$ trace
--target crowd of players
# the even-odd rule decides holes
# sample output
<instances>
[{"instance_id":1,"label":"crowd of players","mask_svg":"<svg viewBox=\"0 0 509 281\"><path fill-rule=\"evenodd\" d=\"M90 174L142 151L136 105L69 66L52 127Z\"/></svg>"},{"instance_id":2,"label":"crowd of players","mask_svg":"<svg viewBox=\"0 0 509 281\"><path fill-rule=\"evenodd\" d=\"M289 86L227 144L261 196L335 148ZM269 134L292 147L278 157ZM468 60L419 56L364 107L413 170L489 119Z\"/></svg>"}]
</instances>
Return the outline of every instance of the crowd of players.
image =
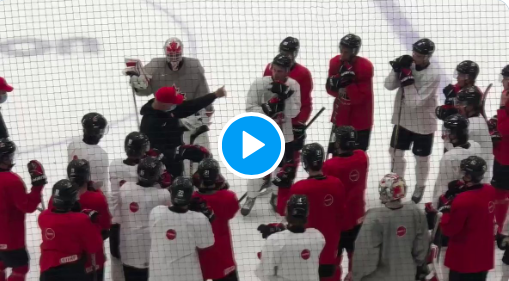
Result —
<instances>
[{"instance_id":1,"label":"crowd of players","mask_svg":"<svg viewBox=\"0 0 509 281\"><path fill-rule=\"evenodd\" d=\"M47 180L42 164L34 159L27 164L32 187L29 193L20 177L12 171L16 148L1 120L0 143L0 281L24 281L30 266L25 240L25 214L34 212L41 203L42 211L38 218L41 234L40 280L104 280L104 241L109 238L112 280L239 280L232 243L229 222L240 209L243 216L249 215L261 190L265 188L273 192L269 203L287 222L260 225L258 229L266 241L260 253L256 274L262 280L339 280L346 274L345 280L427 280L432 276L441 280L486 280L488 271L494 267L495 242L505 252L503 262L509 264L509 240L503 229L509 205L509 100L509 65L502 69L501 78L504 89L496 116L488 120L484 112L485 94L474 84L480 68L472 61L461 62L457 67L457 84L444 87L445 104L437 107L437 93L440 81L439 71L430 61L436 47L430 39L420 39L413 46L413 55L403 55L390 62L392 70L385 80L385 89L397 90L392 121L394 126L390 150L392 171L379 182L380 199L384 206L365 211L365 196L369 163L367 154L373 122L373 66L369 60L358 55L362 44L359 35L347 34L339 44L340 55L331 59L325 90L335 98L329 144L326 148L317 143L305 144L307 122L312 111L313 82L309 70L296 62L300 44L296 38L288 37L281 42L279 53L250 87L246 101L246 111L266 114L280 125L286 141L284 157L277 170L267 177L249 182L246 200L242 208L208 149L208 134L195 135L198 128L209 123L214 111L213 100L227 96L223 86L210 94L200 61L183 56L183 43L172 37L164 45L165 57L153 59L147 66L128 63L125 72L136 95L155 96L142 107L140 130L127 135L124 144L126 156L111 160L99 143L109 128L106 118L97 112L88 113L82 118L83 138L68 145L67 178L54 183L47 210L40 199ZM443 137L445 148L431 202L421 205L430 166L429 160L439 119L443 121ZM401 203L407 192L405 151L411 149L415 157L415 186L411 203ZM0 78L0 95L2 103L13 88ZM309 178L294 182L299 162ZM341 263L344 250L348 258L348 271L343 275ZM436 266L433 256L444 256ZM192 163L199 163L195 172Z\"/></svg>"}]
</instances>

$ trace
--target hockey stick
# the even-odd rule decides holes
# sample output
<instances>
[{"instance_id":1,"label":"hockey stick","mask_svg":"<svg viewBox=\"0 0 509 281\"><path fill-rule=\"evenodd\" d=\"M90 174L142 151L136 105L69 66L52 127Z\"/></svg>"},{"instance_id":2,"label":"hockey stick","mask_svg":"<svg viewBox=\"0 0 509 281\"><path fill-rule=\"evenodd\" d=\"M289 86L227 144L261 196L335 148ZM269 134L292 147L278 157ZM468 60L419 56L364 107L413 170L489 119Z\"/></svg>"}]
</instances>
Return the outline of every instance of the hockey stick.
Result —
<instances>
[{"instance_id":1,"label":"hockey stick","mask_svg":"<svg viewBox=\"0 0 509 281\"><path fill-rule=\"evenodd\" d=\"M131 87L134 103L135 114L137 123L138 129L140 129L140 122L138 112L138 108L137 103L136 96L134 88Z\"/></svg>"},{"instance_id":2,"label":"hockey stick","mask_svg":"<svg viewBox=\"0 0 509 281\"><path fill-rule=\"evenodd\" d=\"M322 107L319 111L308 123L304 128L304 132L311 126L318 117L322 114L325 109L325 107ZM258 196L262 196L266 194L270 191L268 188L271 185L267 184L265 184L260 188ZM238 201L239 203L244 200L247 196L247 192L245 192Z\"/></svg>"},{"instance_id":3,"label":"hockey stick","mask_svg":"<svg viewBox=\"0 0 509 281\"><path fill-rule=\"evenodd\" d=\"M487 98L488 95L491 88L493 84L491 82L486 89L483 95L482 104L481 114L488 123L489 118L488 120L485 110L485 106Z\"/></svg>"},{"instance_id":4,"label":"hockey stick","mask_svg":"<svg viewBox=\"0 0 509 281\"><path fill-rule=\"evenodd\" d=\"M395 129L393 146L393 154L391 164L391 173L395 171L394 170L397 146L399 136L400 124L401 119L402 109L404 98L404 89L405 88L401 87L402 93L400 101L398 116L396 128ZM400 175L401 177L403 176L401 175Z\"/></svg>"},{"instance_id":5,"label":"hockey stick","mask_svg":"<svg viewBox=\"0 0 509 281\"><path fill-rule=\"evenodd\" d=\"M430 239L426 263L427 263L427 270L428 268L427 276L423 280L438 280L438 274L435 268L439 267L439 258L440 250L441 246L434 243L436 236L438 232L440 221L443 213L439 212L436 215L435 222ZM438 239L438 244L440 244L441 236Z\"/></svg>"},{"instance_id":6,"label":"hockey stick","mask_svg":"<svg viewBox=\"0 0 509 281\"><path fill-rule=\"evenodd\" d=\"M200 135L204 133L209 131L209 127L206 125L201 125L200 127L196 128L196 130L191 134L190 139L190 144L193 145L196 138ZM190 174L189 176L191 177L193 173L193 169L194 163L193 161L190 161L190 168L189 172Z\"/></svg>"}]
</instances>

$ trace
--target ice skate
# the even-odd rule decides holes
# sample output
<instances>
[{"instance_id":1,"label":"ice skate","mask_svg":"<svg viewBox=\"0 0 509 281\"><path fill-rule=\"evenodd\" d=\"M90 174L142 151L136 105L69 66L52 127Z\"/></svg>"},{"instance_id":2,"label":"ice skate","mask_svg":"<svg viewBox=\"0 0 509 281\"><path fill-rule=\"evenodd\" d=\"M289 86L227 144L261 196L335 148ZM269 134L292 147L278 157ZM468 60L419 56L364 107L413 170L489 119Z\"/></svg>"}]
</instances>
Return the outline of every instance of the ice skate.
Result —
<instances>
[{"instance_id":1,"label":"ice skate","mask_svg":"<svg viewBox=\"0 0 509 281\"><path fill-rule=\"evenodd\" d=\"M412 195L412 201L417 204L421 201L425 190L425 186L416 186Z\"/></svg>"},{"instance_id":2,"label":"ice skate","mask_svg":"<svg viewBox=\"0 0 509 281\"><path fill-rule=\"evenodd\" d=\"M254 206L256 199L256 197L254 198L247 197L245 202L241 209L241 213L244 217L245 216L249 215L251 211Z\"/></svg>"}]
</instances>

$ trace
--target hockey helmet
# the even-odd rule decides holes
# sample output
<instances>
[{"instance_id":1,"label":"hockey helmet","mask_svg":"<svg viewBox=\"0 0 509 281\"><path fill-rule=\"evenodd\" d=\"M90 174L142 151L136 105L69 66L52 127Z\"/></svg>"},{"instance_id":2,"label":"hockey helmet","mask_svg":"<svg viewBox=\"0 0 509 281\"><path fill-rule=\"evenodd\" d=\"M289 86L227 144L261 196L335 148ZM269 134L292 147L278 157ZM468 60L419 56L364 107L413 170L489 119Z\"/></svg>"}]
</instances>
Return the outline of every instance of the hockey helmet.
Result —
<instances>
[{"instance_id":1,"label":"hockey helmet","mask_svg":"<svg viewBox=\"0 0 509 281\"><path fill-rule=\"evenodd\" d=\"M468 79L472 81L475 81L480 71L478 64L474 62L469 60L466 60L461 62L461 63L457 65L454 76L458 79L461 80L466 80Z\"/></svg>"},{"instance_id":2,"label":"hockey helmet","mask_svg":"<svg viewBox=\"0 0 509 281\"><path fill-rule=\"evenodd\" d=\"M168 64L169 62L171 70L178 71L179 69L181 61L182 63L183 57L183 49L184 47L182 42L179 38L173 37L167 40L164 45L164 51L166 58Z\"/></svg>"},{"instance_id":3,"label":"hockey helmet","mask_svg":"<svg viewBox=\"0 0 509 281\"><path fill-rule=\"evenodd\" d=\"M90 112L83 116L81 121L84 135L84 140L89 139L93 142L97 142L98 143L101 138L108 132L108 123L105 117L98 113L94 112ZM88 143L90 142L85 141Z\"/></svg>"},{"instance_id":4,"label":"hockey helmet","mask_svg":"<svg viewBox=\"0 0 509 281\"><path fill-rule=\"evenodd\" d=\"M210 187L215 188L215 184L217 179L220 172L220 168L219 164L216 159L210 158L206 158L200 162L198 166L197 172L199 176L204 187ZM198 186L199 187L202 185Z\"/></svg>"},{"instance_id":5,"label":"hockey helmet","mask_svg":"<svg viewBox=\"0 0 509 281\"><path fill-rule=\"evenodd\" d=\"M460 165L460 169L463 174L463 180L466 182L470 182L479 183L483 180L485 172L487 171L487 165L486 161L482 158L477 156L471 156L462 160Z\"/></svg>"},{"instance_id":6,"label":"hockey helmet","mask_svg":"<svg viewBox=\"0 0 509 281\"><path fill-rule=\"evenodd\" d=\"M476 86L472 86L470 87L464 88L459 91L455 100L455 105L462 106L472 106L476 108L480 107L482 104L482 98L483 94L480 91Z\"/></svg>"},{"instance_id":7,"label":"hockey helmet","mask_svg":"<svg viewBox=\"0 0 509 281\"><path fill-rule=\"evenodd\" d=\"M307 171L310 170L317 171L322 168L325 156L324 148L320 144L316 143L312 143L310 144L306 144L303 148L301 154L301 160L303 168Z\"/></svg>"},{"instance_id":8,"label":"hockey helmet","mask_svg":"<svg viewBox=\"0 0 509 281\"><path fill-rule=\"evenodd\" d=\"M362 41L360 37L354 34L350 33L341 38L339 46L340 50L340 52L342 48L346 48L351 50L353 56L356 56L359 52L362 45Z\"/></svg>"},{"instance_id":9,"label":"hockey helmet","mask_svg":"<svg viewBox=\"0 0 509 281\"><path fill-rule=\"evenodd\" d=\"M468 132L469 122L467 118L460 114L454 114L445 118L443 125L443 140L456 141L450 137L455 135L455 138L460 140L467 141L468 139Z\"/></svg>"},{"instance_id":10,"label":"hockey helmet","mask_svg":"<svg viewBox=\"0 0 509 281\"><path fill-rule=\"evenodd\" d=\"M389 173L384 176L381 180L379 184L379 189L380 199L383 204L393 201L402 199L406 196L407 186L405 180L401 177L394 173Z\"/></svg>"},{"instance_id":11,"label":"hockey helmet","mask_svg":"<svg viewBox=\"0 0 509 281\"><path fill-rule=\"evenodd\" d=\"M509 80L509 65L506 65L502 70L500 76L500 80L501 82L505 80Z\"/></svg>"},{"instance_id":12,"label":"hockey helmet","mask_svg":"<svg viewBox=\"0 0 509 281\"><path fill-rule=\"evenodd\" d=\"M341 126L336 128L334 132L335 134L335 139L336 147L339 147L341 150L346 151L354 150L356 147L357 136L357 132L355 130L352 126Z\"/></svg>"},{"instance_id":13,"label":"hockey helmet","mask_svg":"<svg viewBox=\"0 0 509 281\"><path fill-rule=\"evenodd\" d=\"M306 195L302 195L294 194L288 199L286 207L286 217L288 222L291 223L299 222L305 224L307 220L309 213L309 204L308 199Z\"/></svg>"},{"instance_id":14,"label":"hockey helmet","mask_svg":"<svg viewBox=\"0 0 509 281\"><path fill-rule=\"evenodd\" d=\"M153 157L146 157L141 160L137 167L137 171L139 183L143 184L145 186L152 186L160 180L163 173L164 167L160 159Z\"/></svg>"},{"instance_id":15,"label":"hockey helmet","mask_svg":"<svg viewBox=\"0 0 509 281\"><path fill-rule=\"evenodd\" d=\"M72 209L75 205L78 200L79 190L79 186L67 179L63 179L54 184L53 189L52 188L53 205L56 210L64 211L68 211Z\"/></svg>"},{"instance_id":16,"label":"hockey helmet","mask_svg":"<svg viewBox=\"0 0 509 281\"><path fill-rule=\"evenodd\" d=\"M190 203L192 196L194 192L194 187L191 179L184 177L177 177L173 182L170 187L171 199L172 205L177 206L186 206Z\"/></svg>"},{"instance_id":17,"label":"hockey helmet","mask_svg":"<svg viewBox=\"0 0 509 281\"><path fill-rule=\"evenodd\" d=\"M15 143L8 138L4 138L0 139L0 163L6 165L11 168L15 165L14 159L16 150L16 146Z\"/></svg>"},{"instance_id":18,"label":"hockey helmet","mask_svg":"<svg viewBox=\"0 0 509 281\"><path fill-rule=\"evenodd\" d=\"M131 132L126 136L124 146L125 151L128 157L133 158L142 158L150 149L150 143L148 138L145 134L138 132Z\"/></svg>"},{"instance_id":19,"label":"hockey helmet","mask_svg":"<svg viewBox=\"0 0 509 281\"><path fill-rule=\"evenodd\" d=\"M272 64L273 65L279 66L286 69L288 72L292 65L292 61L288 55L283 54L279 54L273 59Z\"/></svg>"},{"instance_id":20,"label":"hockey helmet","mask_svg":"<svg viewBox=\"0 0 509 281\"><path fill-rule=\"evenodd\" d=\"M67 169L67 175L69 180L74 183L78 186L80 187L91 180L91 175L89 162L87 160L83 159L74 159L68 164Z\"/></svg>"},{"instance_id":21,"label":"hockey helmet","mask_svg":"<svg viewBox=\"0 0 509 281\"><path fill-rule=\"evenodd\" d=\"M279 47L279 51L281 54L288 55L292 56L294 60L297 56L300 48L300 44L298 39L293 37L287 37L280 43Z\"/></svg>"},{"instance_id":22,"label":"hockey helmet","mask_svg":"<svg viewBox=\"0 0 509 281\"><path fill-rule=\"evenodd\" d=\"M422 38L424 39L420 39L413 44L413 52L415 52L419 54L424 55L431 57L433 54L435 50L435 46L434 42L427 38Z\"/></svg>"}]
</instances>

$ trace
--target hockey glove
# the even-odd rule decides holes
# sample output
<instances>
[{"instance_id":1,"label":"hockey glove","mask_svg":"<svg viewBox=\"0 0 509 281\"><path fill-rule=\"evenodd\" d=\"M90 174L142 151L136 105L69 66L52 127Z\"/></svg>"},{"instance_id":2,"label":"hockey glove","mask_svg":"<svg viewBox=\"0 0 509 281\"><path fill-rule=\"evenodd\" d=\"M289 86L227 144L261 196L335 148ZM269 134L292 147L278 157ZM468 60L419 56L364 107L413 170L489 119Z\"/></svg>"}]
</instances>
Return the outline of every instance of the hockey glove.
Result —
<instances>
[{"instance_id":1,"label":"hockey glove","mask_svg":"<svg viewBox=\"0 0 509 281\"><path fill-rule=\"evenodd\" d=\"M279 81L275 81L270 84L272 85L271 92L277 95L280 100L285 100L295 93L289 88L289 86Z\"/></svg>"},{"instance_id":2,"label":"hockey glove","mask_svg":"<svg viewBox=\"0 0 509 281\"><path fill-rule=\"evenodd\" d=\"M265 239L269 237L271 235L278 232L284 231L286 228L284 224L280 223L273 223L266 225L267 224L262 224L258 226L257 230L262 234L262 238Z\"/></svg>"},{"instance_id":3,"label":"hockey glove","mask_svg":"<svg viewBox=\"0 0 509 281\"><path fill-rule=\"evenodd\" d=\"M153 148L146 152L146 157L152 157L157 159L161 161L164 156L164 154L160 151L157 149Z\"/></svg>"},{"instance_id":4,"label":"hockey glove","mask_svg":"<svg viewBox=\"0 0 509 281\"><path fill-rule=\"evenodd\" d=\"M397 58L393 61L391 61L389 62L395 73L400 73L403 68L410 68L413 62L413 58L409 55L404 55Z\"/></svg>"},{"instance_id":5,"label":"hockey glove","mask_svg":"<svg viewBox=\"0 0 509 281\"><path fill-rule=\"evenodd\" d=\"M306 139L306 130L305 132L306 125L301 123L300 123L293 125L293 131L294 141L293 139L294 145L294 149L295 151L299 151L302 150L303 147Z\"/></svg>"},{"instance_id":6,"label":"hockey glove","mask_svg":"<svg viewBox=\"0 0 509 281\"><path fill-rule=\"evenodd\" d=\"M416 280L421 281L426 280L426 275L427 277L430 272L428 266L425 262L423 265L417 266L416 271L415 281Z\"/></svg>"},{"instance_id":7,"label":"hockey glove","mask_svg":"<svg viewBox=\"0 0 509 281\"><path fill-rule=\"evenodd\" d=\"M205 147L197 145L182 145L178 148L178 152L176 156L178 162L179 161L188 160L194 162L201 162L203 159L211 157L210 153Z\"/></svg>"},{"instance_id":8,"label":"hockey glove","mask_svg":"<svg viewBox=\"0 0 509 281\"><path fill-rule=\"evenodd\" d=\"M261 105L263 111L268 117L273 118L277 116L277 114L278 114L284 111L284 101L281 101L278 97L274 97L267 102Z\"/></svg>"},{"instance_id":9,"label":"hockey glove","mask_svg":"<svg viewBox=\"0 0 509 281\"><path fill-rule=\"evenodd\" d=\"M499 116L495 115L488 121L488 127L490 132L496 131L497 130L498 122L498 117Z\"/></svg>"},{"instance_id":10,"label":"hockey glove","mask_svg":"<svg viewBox=\"0 0 509 281\"><path fill-rule=\"evenodd\" d=\"M415 82L412 72L413 71L409 68L403 68L402 67L401 72L399 75L400 83L401 83L401 87L405 87L411 85L413 85Z\"/></svg>"},{"instance_id":11,"label":"hockey glove","mask_svg":"<svg viewBox=\"0 0 509 281\"><path fill-rule=\"evenodd\" d=\"M118 259L121 259L119 248L120 242L120 224L112 224L110 228L110 252L112 256Z\"/></svg>"},{"instance_id":12,"label":"hockey glove","mask_svg":"<svg viewBox=\"0 0 509 281\"><path fill-rule=\"evenodd\" d=\"M446 99L454 99L456 97L456 93L454 85L450 84L443 89L443 93Z\"/></svg>"},{"instance_id":13,"label":"hockey glove","mask_svg":"<svg viewBox=\"0 0 509 281\"><path fill-rule=\"evenodd\" d=\"M81 212L87 215L93 223L97 223L98 222L98 218L99 214L98 212L90 209L83 209Z\"/></svg>"},{"instance_id":14,"label":"hockey glove","mask_svg":"<svg viewBox=\"0 0 509 281\"><path fill-rule=\"evenodd\" d=\"M36 160L31 160L27 165L28 170L31 177L31 180L32 186L43 186L47 184L47 177L45 174L44 168L40 162Z\"/></svg>"},{"instance_id":15,"label":"hockey glove","mask_svg":"<svg viewBox=\"0 0 509 281\"><path fill-rule=\"evenodd\" d=\"M435 222L437 213L437 211L433 206L431 202L429 202L425 204L425 208L426 218L429 231L430 230L434 229Z\"/></svg>"},{"instance_id":16,"label":"hockey glove","mask_svg":"<svg viewBox=\"0 0 509 281\"><path fill-rule=\"evenodd\" d=\"M455 197L461 190L465 183L463 181L457 180L455 180L448 183L448 189L445 193L444 196L448 202L452 201Z\"/></svg>"},{"instance_id":17,"label":"hockey glove","mask_svg":"<svg viewBox=\"0 0 509 281\"><path fill-rule=\"evenodd\" d=\"M281 168L272 182L274 185L280 188L290 188L296 176L296 165L292 163L288 163L290 164L286 164L282 167Z\"/></svg>"},{"instance_id":18,"label":"hockey glove","mask_svg":"<svg viewBox=\"0 0 509 281\"><path fill-rule=\"evenodd\" d=\"M444 214L446 213L450 213L450 210L451 206L449 205L445 205L438 209L438 212L440 212Z\"/></svg>"},{"instance_id":19,"label":"hockey glove","mask_svg":"<svg viewBox=\"0 0 509 281\"><path fill-rule=\"evenodd\" d=\"M209 220L209 222L213 222L215 218L215 215L212 209L208 206L206 201L199 197L193 197L191 200L189 208L192 211L199 212L206 216Z\"/></svg>"},{"instance_id":20,"label":"hockey glove","mask_svg":"<svg viewBox=\"0 0 509 281\"><path fill-rule=\"evenodd\" d=\"M341 66L340 71L340 81L339 88L345 88L349 85L354 81L356 76L352 66L347 62L346 62Z\"/></svg>"},{"instance_id":21,"label":"hockey glove","mask_svg":"<svg viewBox=\"0 0 509 281\"><path fill-rule=\"evenodd\" d=\"M138 76L134 75L130 77L130 84L136 91L141 90L145 90L148 88L149 84L147 80L142 76Z\"/></svg>"},{"instance_id":22,"label":"hockey glove","mask_svg":"<svg viewBox=\"0 0 509 281\"><path fill-rule=\"evenodd\" d=\"M500 250L507 250L509 245L509 236L499 233L497 233L496 238L497 245Z\"/></svg>"},{"instance_id":23,"label":"hockey glove","mask_svg":"<svg viewBox=\"0 0 509 281\"><path fill-rule=\"evenodd\" d=\"M339 74L337 74L330 77L328 77L326 85L328 89L334 92L340 91L339 90L340 88L341 78Z\"/></svg>"},{"instance_id":24,"label":"hockey glove","mask_svg":"<svg viewBox=\"0 0 509 281\"><path fill-rule=\"evenodd\" d=\"M167 170L164 170L164 171L161 175L159 182L161 188L165 188L165 189L170 187L172 182L172 177L170 173L169 174Z\"/></svg>"},{"instance_id":25,"label":"hockey glove","mask_svg":"<svg viewBox=\"0 0 509 281\"><path fill-rule=\"evenodd\" d=\"M452 105L444 105L440 106L437 106L435 110L436 117L441 120L445 120L447 117L458 113L458 109Z\"/></svg>"}]
</instances>

